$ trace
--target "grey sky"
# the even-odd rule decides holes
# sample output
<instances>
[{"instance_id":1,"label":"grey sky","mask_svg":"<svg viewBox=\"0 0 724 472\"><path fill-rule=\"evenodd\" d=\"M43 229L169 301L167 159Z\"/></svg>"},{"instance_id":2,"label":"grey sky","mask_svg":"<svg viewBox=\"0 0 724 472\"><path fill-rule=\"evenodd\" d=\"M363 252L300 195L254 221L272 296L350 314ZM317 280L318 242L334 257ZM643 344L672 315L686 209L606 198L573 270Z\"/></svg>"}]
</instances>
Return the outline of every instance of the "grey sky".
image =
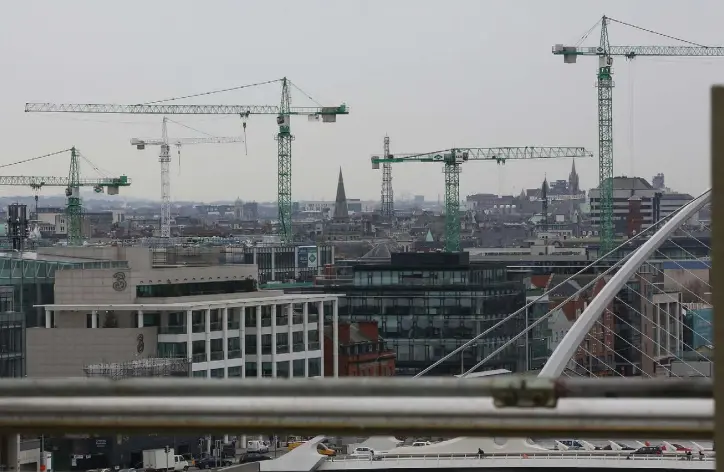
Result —
<instances>
[{"instance_id":1,"label":"grey sky","mask_svg":"<svg viewBox=\"0 0 724 472\"><path fill-rule=\"evenodd\" d=\"M127 143L132 136L159 136L161 116L23 114L25 101L135 103L286 77L323 104L348 103L352 112L334 124L309 123L303 118L293 119L293 199L334 199L338 168L342 165L348 197L379 199L380 171L372 171L368 156L381 151L383 135L390 134L393 152L424 152L455 146L565 145L585 146L597 154L595 58L582 58L573 66L550 54L552 44L576 42L602 14L699 43L722 46L724 5L716 0L527 1L331 0L225 1L5 1L0 19L0 57L2 61L0 120L4 138L2 164L77 145L97 166L113 174L127 173L135 182L125 195L159 198L158 147L138 152ZM707 188L709 179L708 88L724 76L724 59L643 58L631 63L615 61L615 174L650 176L663 171L670 187L694 193ZM275 199L276 188L275 118L255 115L248 122L248 156L240 144L190 147L183 149L180 175L175 158L171 168L173 199ZM461 177L461 195L476 192L505 193L539 185L545 173L552 179L567 177L571 161L509 162L504 169L488 163L467 163ZM422 194L434 199L443 191L442 168L435 164L410 164L393 167L395 194ZM192 103L275 104L279 102L279 86L271 85L199 99ZM236 136L241 129L238 117L170 117L218 136ZM67 156L1 170L6 175L67 175ZM672 44L667 40L612 24L611 44ZM597 160L576 161L585 188L596 185ZM171 126L171 137L199 136L192 131ZM294 90L293 104L306 106L310 101ZM0 195L19 194L22 189L0 188ZM84 175L98 175L84 162ZM585 45L597 45L598 36L589 38Z\"/></svg>"}]
</instances>

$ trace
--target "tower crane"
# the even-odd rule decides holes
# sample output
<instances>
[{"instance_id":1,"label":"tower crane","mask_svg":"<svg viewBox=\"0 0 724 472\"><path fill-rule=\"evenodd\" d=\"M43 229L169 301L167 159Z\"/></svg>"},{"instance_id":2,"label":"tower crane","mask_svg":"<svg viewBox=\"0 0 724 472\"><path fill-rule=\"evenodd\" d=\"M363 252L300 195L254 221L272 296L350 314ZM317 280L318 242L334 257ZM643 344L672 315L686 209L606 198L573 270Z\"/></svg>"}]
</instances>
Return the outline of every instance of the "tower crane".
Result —
<instances>
[{"instance_id":1,"label":"tower crane","mask_svg":"<svg viewBox=\"0 0 724 472\"><path fill-rule=\"evenodd\" d=\"M445 190L445 233L446 237L445 246L446 251L453 252L460 252L459 186L460 166L465 162L473 160L492 161L503 165L507 160L549 158L592 157L592 154L582 147L536 147L528 146L526 147L455 148L409 156L371 157L372 169L378 169L380 164L412 162L431 162L444 164Z\"/></svg>"},{"instance_id":2,"label":"tower crane","mask_svg":"<svg viewBox=\"0 0 724 472\"><path fill-rule=\"evenodd\" d=\"M180 158L180 149L183 145L194 144L214 144L235 143L244 141L243 137L213 137L187 138L177 138L169 141L167 127L168 118L164 117L162 121L162 138L132 138L130 143L138 149L143 150L147 146L156 145L161 147L159 157L161 176L161 193L160 236L163 238L170 238L170 209L171 205L170 198L170 144L176 145Z\"/></svg>"},{"instance_id":3,"label":"tower crane","mask_svg":"<svg viewBox=\"0 0 724 472\"><path fill-rule=\"evenodd\" d=\"M292 107L290 88L294 84L286 78L269 82L281 82L281 100L279 105L185 105L164 103L175 99L164 100L143 104L129 105L107 104L65 104L43 103L26 103L25 112L99 113L112 114L160 114L164 115L185 114L207 115L214 114L238 115L244 120L251 115L276 115L278 132L275 138L278 142L278 210L280 235L285 242L291 242L293 237L291 222L292 207L291 192L291 144L294 138L290 130L290 116L295 115L307 115L310 121L336 122L336 116L349 114L349 108L344 104L337 106ZM248 85L228 89L192 95L193 97L248 87ZM247 124L243 121L244 130Z\"/></svg>"},{"instance_id":4,"label":"tower crane","mask_svg":"<svg viewBox=\"0 0 724 472\"><path fill-rule=\"evenodd\" d=\"M394 215L394 193L392 185L392 166L389 159L393 157L407 157L422 154L420 153L390 154L390 141L389 136L384 136L383 153L382 157L386 160L382 164L383 173L381 191L381 213L384 219L391 221Z\"/></svg>"},{"instance_id":5,"label":"tower crane","mask_svg":"<svg viewBox=\"0 0 724 472\"><path fill-rule=\"evenodd\" d=\"M724 56L724 47L709 47L676 38L604 16L585 34L583 40L600 23L600 41L598 47L567 46L562 44L555 44L552 49L553 54L563 56L564 63L575 63L578 56L597 56L599 60L597 71L599 158L599 187L600 195L599 204L601 244L599 254L605 255L614 248L613 198L613 131L612 90L614 86L612 65L614 57L623 57L630 60L640 56L675 57L705 57ZM609 41L608 26L609 22L613 22L670 39L674 39L687 44L687 46L611 46Z\"/></svg>"},{"instance_id":6,"label":"tower crane","mask_svg":"<svg viewBox=\"0 0 724 472\"><path fill-rule=\"evenodd\" d=\"M66 210L67 222L67 236L68 244L72 246L78 246L82 244L82 205L80 197L80 187L91 186L97 194L105 191L110 195L118 195L119 188L130 186L131 181L127 176L111 177L92 179L80 177L79 152L76 148L72 148L40 157L45 157L70 151L71 159L68 177L30 176L0 176L0 185L7 186L28 186L36 190L46 186L66 187L65 193L67 198ZM18 162L27 162L33 158Z\"/></svg>"}]
</instances>

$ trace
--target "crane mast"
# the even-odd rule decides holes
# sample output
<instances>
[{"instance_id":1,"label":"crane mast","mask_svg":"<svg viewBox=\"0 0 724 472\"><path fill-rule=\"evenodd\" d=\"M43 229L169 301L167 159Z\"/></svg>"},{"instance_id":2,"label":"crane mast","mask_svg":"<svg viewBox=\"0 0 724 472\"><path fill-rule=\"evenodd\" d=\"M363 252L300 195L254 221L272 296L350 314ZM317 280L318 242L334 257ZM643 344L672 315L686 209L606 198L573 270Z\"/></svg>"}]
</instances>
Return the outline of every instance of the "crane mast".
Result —
<instances>
[{"instance_id":1,"label":"crane mast","mask_svg":"<svg viewBox=\"0 0 724 472\"><path fill-rule=\"evenodd\" d=\"M76 147L71 148L71 160L69 169L68 182L66 190L67 202L67 225L68 231L67 236L68 244L74 246L82 244L82 208L80 198L80 172Z\"/></svg>"},{"instance_id":2,"label":"crane mast","mask_svg":"<svg viewBox=\"0 0 724 472\"><path fill-rule=\"evenodd\" d=\"M613 218L614 189L613 174L614 155L613 148L613 115L612 111L613 97L613 57L623 57L630 60L640 56L655 57L724 57L724 48L706 46L683 40L678 40L690 45L684 46L610 46L608 27L611 21L670 39L677 39L666 35L608 17L604 15L600 21L601 25L600 38L598 47L566 46L562 44L553 45L552 54L562 56L565 63L576 63L577 56L598 56L597 78L596 82L597 88L599 159L599 190L600 194L598 204L600 219L600 244L599 255L606 255L614 248L615 230Z\"/></svg>"},{"instance_id":3,"label":"crane mast","mask_svg":"<svg viewBox=\"0 0 724 472\"><path fill-rule=\"evenodd\" d=\"M164 116L162 127L162 141L159 159L161 171L161 194L162 200L161 204L160 225L160 236L163 238L170 238L170 146L168 143L167 120Z\"/></svg>"},{"instance_id":4,"label":"crane mast","mask_svg":"<svg viewBox=\"0 0 724 472\"><path fill-rule=\"evenodd\" d=\"M278 148L278 206L279 232L283 241L291 243L293 239L292 222L291 177L292 170L291 167L291 144L294 139L290 129L290 119L291 101L288 83L286 78L282 78L282 91L281 102L277 118L278 130L277 138Z\"/></svg>"},{"instance_id":5,"label":"crane mast","mask_svg":"<svg viewBox=\"0 0 724 472\"><path fill-rule=\"evenodd\" d=\"M167 126L168 118L164 117L162 121L162 136L160 139L154 138L131 138L131 144L135 146L140 150L145 149L145 145L160 145L159 163L160 161L161 186L160 238L170 238L171 234L171 193L170 170L170 147L172 143L179 148L179 156L180 154L180 147L185 144L218 144L240 142L244 138L222 137L186 138L179 138L172 141L169 140Z\"/></svg>"},{"instance_id":6,"label":"crane mast","mask_svg":"<svg viewBox=\"0 0 724 472\"><path fill-rule=\"evenodd\" d=\"M373 169L379 168L379 165L409 162L428 162L444 163L445 191L445 250L449 252L457 252L461 250L460 244L459 187L459 181L462 163L472 160L485 160L503 164L508 160L548 158L559 158L592 157L592 154L582 147L542 147L527 146L523 147L456 148L420 154L391 155L387 157L371 157Z\"/></svg>"},{"instance_id":7,"label":"crane mast","mask_svg":"<svg viewBox=\"0 0 724 472\"><path fill-rule=\"evenodd\" d=\"M382 167L383 172L381 194L381 212L384 219L391 222L394 215L394 196L392 184L392 166L390 162L385 162ZM389 136L384 136L383 153L383 158L390 158L390 141Z\"/></svg>"},{"instance_id":8,"label":"crane mast","mask_svg":"<svg viewBox=\"0 0 724 472\"><path fill-rule=\"evenodd\" d=\"M600 239L601 243L600 254L606 254L613 248L614 236L613 205L613 132L612 93L613 89L612 68L613 58L608 54L609 48L609 43L607 25L607 18L603 16L601 29L600 46L604 52L599 58L599 65L597 77L598 100L599 168L599 207L601 235Z\"/></svg>"},{"instance_id":9,"label":"crane mast","mask_svg":"<svg viewBox=\"0 0 724 472\"><path fill-rule=\"evenodd\" d=\"M292 212L291 195L291 143L294 139L290 131L290 116L295 115L307 115L311 121L317 121L321 118L324 123L336 122L336 116L350 114L346 104L335 106L291 107L290 85L294 85L286 78L280 80L282 87L281 101L279 105L200 105L155 103L129 105L111 104L82 104L26 103L25 112L86 113L123 114L160 114L164 115L183 114L207 115L216 114L237 115L244 119L253 114L276 115L279 130L275 138L278 142L278 197L279 233L284 242L291 242L292 236L291 216ZM165 185L162 177L162 187Z\"/></svg>"}]
</instances>

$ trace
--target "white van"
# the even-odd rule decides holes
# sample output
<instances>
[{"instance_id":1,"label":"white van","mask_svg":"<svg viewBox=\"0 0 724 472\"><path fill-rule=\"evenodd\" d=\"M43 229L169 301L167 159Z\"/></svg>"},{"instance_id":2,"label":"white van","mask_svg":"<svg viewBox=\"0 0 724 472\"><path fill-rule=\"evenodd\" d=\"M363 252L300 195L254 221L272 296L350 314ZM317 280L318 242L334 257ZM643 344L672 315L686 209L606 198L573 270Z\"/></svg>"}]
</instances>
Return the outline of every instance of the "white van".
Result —
<instances>
[{"instance_id":1,"label":"white van","mask_svg":"<svg viewBox=\"0 0 724 472\"><path fill-rule=\"evenodd\" d=\"M246 446L246 452L251 452L263 454L269 452L269 445L267 442L260 440L248 440Z\"/></svg>"},{"instance_id":2,"label":"white van","mask_svg":"<svg viewBox=\"0 0 724 472\"><path fill-rule=\"evenodd\" d=\"M187 460L181 455L174 455L174 471L176 472L183 471L187 471L189 468L189 464Z\"/></svg>"}]
</instances>

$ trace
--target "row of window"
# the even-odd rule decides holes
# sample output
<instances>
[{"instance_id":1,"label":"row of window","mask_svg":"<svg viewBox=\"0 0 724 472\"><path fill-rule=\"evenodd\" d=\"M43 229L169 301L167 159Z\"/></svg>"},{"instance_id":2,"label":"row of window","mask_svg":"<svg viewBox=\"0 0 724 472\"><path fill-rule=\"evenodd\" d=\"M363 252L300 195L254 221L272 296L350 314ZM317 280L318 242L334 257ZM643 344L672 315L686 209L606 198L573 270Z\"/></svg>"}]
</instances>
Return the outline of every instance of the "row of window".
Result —
<instances>
[{"instance_id":1,"label":"row of window","mask_svg":"<svg viewBox=\"0 0 724 472\"><path fill-rule=\"evenodd\" d=\"M227 294L245 292L253 292L257 290L257 282L253 279L244 279L242 280L232 280L184 283L163 284L153 285L138 285L136 288L136 296L140 298L155 297L176 297L200 295L221 294Z\"/></svg>"},{"instance_id":2,"label":"row of window","mask_svg":"<svg viewBox=\"0 0 724 472\"><path fill-rule=\"evenodd\" d=\"M304 340L304 333L300 331L293 332L290 345L289 333L276 333L276 354L280 354L292 352L315 351L321 348L318 330L309 330L307 336L306 350ZM188 357L186 342L158 342L158 356L165 358L184 358ZM192 349L191 355L193 362L205 362L207 359L206 340L196 340L191 343ZM212 361L223 360L223 338L209 339L209 346L208 359ZM227 354L229 359L242 357L241 346L241 339L237 337L227 338ZM257 334L245 335L245 345L244 354L256 355L257 351ZM261 338L261 348L262 354L272 354L272 334L263 334Z\"/></svg>"},{"instance_id":3,"label":"row of window","mask_svg":"<svg viewBox=\"0 0 724 472\"><path fill-rule=\"evenodd\" d=\"M305 365L306 359L298 359L290 361L280 361L276 363L276 377L279 378L305 377ZM322 364L320 358L312 358L308 360L308 371L309 377L322 376ZM243 368L245 378L252 378L257 377L259 370L258 363L246 363ZM261 362L261 377L273 377L273 363L269 362ZM228 377L242 377L242 366L236 366L234 367L228 367ZM212 378L224 378L224 368L218 368L216 369L210 369L208 376ZM202 370L192 372L192 377L203 378L207 378L207 370Z\"/></svg>"}]
</instances>

